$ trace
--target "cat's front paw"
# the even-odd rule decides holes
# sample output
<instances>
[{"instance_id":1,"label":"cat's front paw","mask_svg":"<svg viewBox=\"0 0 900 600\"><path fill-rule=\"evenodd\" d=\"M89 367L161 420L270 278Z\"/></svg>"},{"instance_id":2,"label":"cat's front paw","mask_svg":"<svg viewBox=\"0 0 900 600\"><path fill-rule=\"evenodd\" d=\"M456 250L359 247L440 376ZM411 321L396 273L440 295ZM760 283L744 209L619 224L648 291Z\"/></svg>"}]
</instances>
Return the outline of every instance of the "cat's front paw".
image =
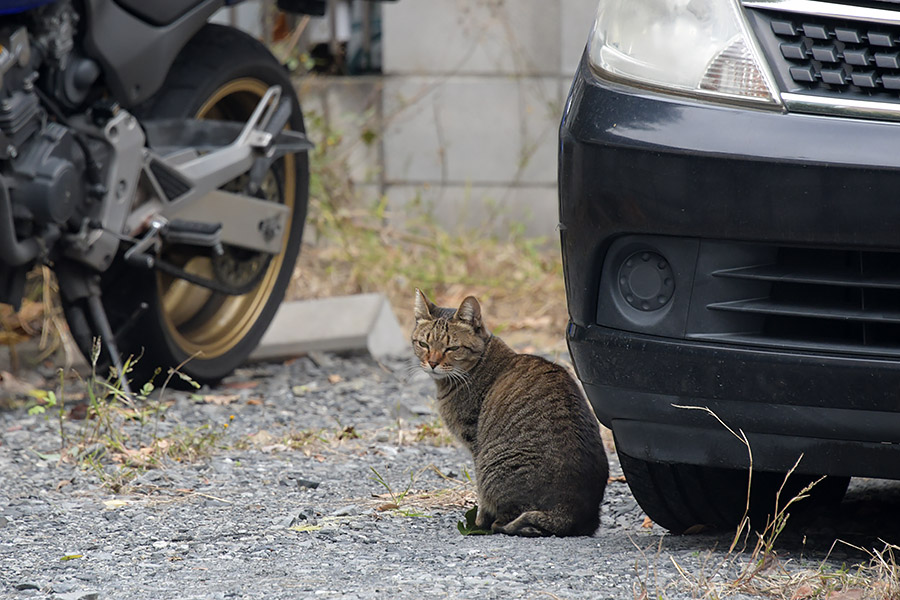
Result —
<instances>
[{"instance_id":1,"label":"cat's front paw","mask_svg":"<svg viewBox=\"0 0 900 600\"><path fill-rule=\"evenodd\" d=\"M479 507L477 513L475 524L478 529L490 530L494 520L494 516L490 514L485 510Z\"/></svg>"}]
</instances>

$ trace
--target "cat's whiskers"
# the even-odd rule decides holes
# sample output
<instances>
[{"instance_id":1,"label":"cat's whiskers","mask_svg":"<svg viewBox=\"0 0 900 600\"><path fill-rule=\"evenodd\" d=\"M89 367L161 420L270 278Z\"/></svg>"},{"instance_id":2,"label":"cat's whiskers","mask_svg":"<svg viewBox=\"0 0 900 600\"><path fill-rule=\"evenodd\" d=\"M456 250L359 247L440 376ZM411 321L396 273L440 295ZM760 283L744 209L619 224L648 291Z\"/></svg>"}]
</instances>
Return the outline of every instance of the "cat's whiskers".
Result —
<instances>
[{"instance_id":1,"label":"cat's whiskers","mask_svg":"<svg viewBox=\"0 0 900 600\"><path fill-rule=\"evenodd\" d=\"M457 368L453 367L447 374L450 379L459 386L463 388L468 392L471 391L470 377L468 373Z\"/></svg>"},{"instance_id":2,"label":"cat's whiskers","mask_svg":"<svg viewBox=\"0 0 900 600\"><path fill-rule=\"evenodd\" d=\"M426 374L424 366L420 361L416 360L409 363L406 367L406 375L404 379L403 378L404 383L408 383L411 380L417 375Z\"/></svg>"}]
</instances>

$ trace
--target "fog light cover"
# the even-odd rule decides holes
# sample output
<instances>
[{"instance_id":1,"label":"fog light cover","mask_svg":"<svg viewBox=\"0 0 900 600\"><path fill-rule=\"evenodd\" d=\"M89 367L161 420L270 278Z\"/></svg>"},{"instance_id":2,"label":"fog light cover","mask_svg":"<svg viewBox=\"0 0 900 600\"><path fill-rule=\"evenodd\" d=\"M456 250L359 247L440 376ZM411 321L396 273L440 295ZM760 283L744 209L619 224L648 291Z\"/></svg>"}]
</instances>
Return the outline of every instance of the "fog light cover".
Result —
<instances>
[{"instance_id":1,"label":"fog light cover","mask_svg":"<svg viewBox=\"0 0 900 600\"><path fill-rule=\"evenodd\" d=\"M647 312L658 310L666 305L672 298L675 288L673 271L667 260L660 254L650 251L632 253L620 267L618 275L619 289L622 296L629 305L636 309Z\"/></svg>"}]
</instances>

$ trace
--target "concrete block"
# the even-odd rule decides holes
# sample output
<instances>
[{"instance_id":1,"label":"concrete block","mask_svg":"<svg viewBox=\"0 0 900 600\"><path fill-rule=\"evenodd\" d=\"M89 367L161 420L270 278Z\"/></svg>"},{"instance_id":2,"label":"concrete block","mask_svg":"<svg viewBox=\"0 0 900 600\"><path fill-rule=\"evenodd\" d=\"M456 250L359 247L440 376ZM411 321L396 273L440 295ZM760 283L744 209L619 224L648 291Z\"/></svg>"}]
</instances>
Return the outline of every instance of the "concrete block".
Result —
<instances>
[{"instance_id":1,"label":"concrete block","mask_svg":"<svg viewBox=\"0 0 900 600\"><path fill-rule=\"evenodd\" d=\"M421 77L399 77L385 79L384 102L385 126L384 139L385 180L389 183L429 182L444 184L555 184L557 165L557 133L563 104L562 87L557 77L519 78L492 78L470 77L445 78Z\"/></svg>"},{"instance_id":2,"label":"concrete block","mask_svg":"<svg viewBox=\"0 0 900 600\"><path fill-rule=\"evenodd\" d=\"M493 186L421 186L400 185L387 187L388 203L387 217L390 224L401 228L425 214L448 230L455 232L473 232L504 237L515 231L530 238L544 236L553 244L558 243L558 194L556 186L527 186L515 187Z\"/></svg>"},{"instance_id":3,"label":"concrete block","mask_svg":"<svg viewBox=\"0 0 900 600\"><path fill-rule=\"evenodd\" d=\"M561 4L561 63L559 67L559 72L570 79L574 76L592 27L598 4L597 0L564 0Z\"/></svg>"},{"instance_id":4,"label":"concrete block","mask_svg":"<svg viewBox=\"0 0 900 600\"><path fill-rule=\"evenodd\" d=\"M383 39L383 71L388 74L493 74L548 75L557 73L560 62L560 5L567 0L521 0L509 1L487 0L415 0L384 3L382 9Z\"/></svg>"},{"instance_id":5,"label":"concrete block","mask_svg":"<svg viewBox=\"0 0 900 600\"><path fill-rule=\"evenodd\" d=\"M282 304L256 350L250 355L250 360L263 360L287 358L313 351L347 351L360 350L367 351L375 358L410 354L410 343L400 327L387 299L382 294L361 294L358 295L288 302Z\"/></svg>"}]
</instances>

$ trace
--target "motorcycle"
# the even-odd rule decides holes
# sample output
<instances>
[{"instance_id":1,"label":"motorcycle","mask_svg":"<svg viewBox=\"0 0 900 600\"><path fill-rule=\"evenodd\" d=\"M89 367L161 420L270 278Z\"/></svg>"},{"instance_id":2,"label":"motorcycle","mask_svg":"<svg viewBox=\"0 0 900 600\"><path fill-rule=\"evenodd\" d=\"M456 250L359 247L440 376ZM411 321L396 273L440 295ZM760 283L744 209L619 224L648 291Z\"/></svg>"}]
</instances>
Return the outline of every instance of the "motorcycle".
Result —
<instances>
[{"instance_id":1,"label":"motorcycle","mask_svg":"<svg viewBox=\"0 0 900 600\"><path fill-rule=\"evenodd\" d=\"M22 301L26 274L36 263L49 265L57 277L63 310L72 335L81 351L90 358L99 338L102 361L111 365L127 391L126 360L138 356L131 379L149 378L156 368L175 368L197 383L217 382L245 360L266 330L287 288L300 247L308 199L309 169L303 115L287 72L262 43L239 30L207 22L226 0L0 0L0 302L18 306ZM279 8L300 12L310 1L279 0Z\"/></svg>"}]
</instances>

